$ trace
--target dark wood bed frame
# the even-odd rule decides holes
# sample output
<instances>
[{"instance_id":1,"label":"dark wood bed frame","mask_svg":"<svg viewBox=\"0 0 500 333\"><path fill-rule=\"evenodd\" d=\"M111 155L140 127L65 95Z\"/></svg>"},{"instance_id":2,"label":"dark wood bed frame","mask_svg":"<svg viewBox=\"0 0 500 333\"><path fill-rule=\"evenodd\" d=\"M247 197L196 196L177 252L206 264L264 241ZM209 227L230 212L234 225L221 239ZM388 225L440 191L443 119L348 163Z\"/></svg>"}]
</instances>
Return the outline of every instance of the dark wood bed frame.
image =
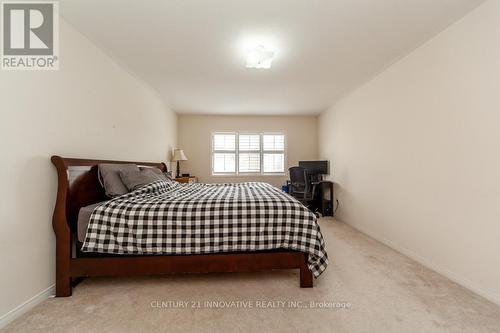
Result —
<instances>
[{"instance_id":1,"label":"dark wood bed frame","mask_svg":"<svg viewBox=\"0 0 500 333\"><path fill-rule=\"evenodd\" d=\"M198 255L107 256L100 254L91 254L80 252L76 235L78 213L81 207L106 200L107 198L97 176L97 165L101 163L132 163L142 166L157 167L164 171L168 170L164 163L135 162L63 158L58 156L52 156L51 160L57 169L58 179L57 197L53 217L53 226L56 236L56 297L71 297L73 284L83 277L141 275L152 275L176 273L242 272L248 272L278 269L300 269L300 288L313 287L313 281L312 274L307 265L307 254L300 252L285 250L281 251L230 253Z\"/></svg>"}]
</instances>

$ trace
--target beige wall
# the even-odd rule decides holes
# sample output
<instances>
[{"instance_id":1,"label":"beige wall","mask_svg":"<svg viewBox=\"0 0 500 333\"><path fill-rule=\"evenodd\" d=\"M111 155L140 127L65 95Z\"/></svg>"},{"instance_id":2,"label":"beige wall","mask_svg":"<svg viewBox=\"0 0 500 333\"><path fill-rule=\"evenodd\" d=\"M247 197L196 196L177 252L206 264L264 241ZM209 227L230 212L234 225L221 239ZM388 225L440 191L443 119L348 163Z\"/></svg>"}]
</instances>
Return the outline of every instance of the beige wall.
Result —
<instances>
[{"instance_id":1,"label":"beige wall","mask_svg":"<svg viewBox=\"0 0 500 333\"><path fill-rule=\"evenodd\" d=\"M287 150L287 167L296 165L299 160L317 159L318 155L317 142L317 117L309 116L219 116L185 115L178 115L178 146L183 148L188 158L187 162L181 162L181 172L188 172L199 177L200 181L209 183L253 181L262 181L278 186L285 182L288 176L255 176L247 177L211 176L211 158L210 154L211 148L210 143L212 131L282 131L286 134Z\"/></svg>"},{"instance_id":2,"label":"beige wall","mask_svg":"<svg viewBox=\"0 0 500 333\"><path fill-rule=\"evenodd\" d=\"M0 150L3 154L0 170L0 325L8 318L1 316L54 284L55 240L51 224L51 218L56 192L56 173L48 158L53 154L76 157L149 160L154 161L164 160L176 141L176 115L167 109L155 93L125 71L61 19L60 28L60 71L0 71Z\"/></svg>"},{"instance_id":3,"label":"beige wall","mask_svg":"<svg viewBox=\"0 0 500 333\"><path fill-rule=\"evenodd\" d=\"M351 94L320 117L320 157L331 159L341 206L339 213L341 219L396 248L464 285L500 304L500 34L500 1L492 0L486 3Z\"/></svg>"}]
</instances>

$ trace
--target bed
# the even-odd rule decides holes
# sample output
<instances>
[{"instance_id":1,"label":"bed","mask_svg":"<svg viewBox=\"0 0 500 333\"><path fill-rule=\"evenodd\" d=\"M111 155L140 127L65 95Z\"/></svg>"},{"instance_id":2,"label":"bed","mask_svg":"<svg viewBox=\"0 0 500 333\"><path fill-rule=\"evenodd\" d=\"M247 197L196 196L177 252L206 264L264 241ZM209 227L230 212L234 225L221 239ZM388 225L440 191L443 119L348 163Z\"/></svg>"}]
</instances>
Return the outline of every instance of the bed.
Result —
<instances>
[{"instance_id":1,"label":"bed","mask_svg":"<svg viewBox=\"0 0 500 333\"><path fill-rule=\"evenodd\" d=\"M298 269L300 273L300 288L313 287L313 277L318 277L328 265L328 259L320 230L314 215L294 199L268 184L258 183L213 185L199 184L180 184L173 182L157 181L113 199L107 197L98 179L98 165L103 163L114 164L133 164L167 171L166 164L160 163L76 159L54 156L50 158L58 171L58 188L53 220L53 226L56 236L56 297L71 296L74 283L83 277L133 275L149 275L179 273L246 272L279 269ZM82 212L87 215L87 224L81 225Z\"/></svg>"}]
</instances>

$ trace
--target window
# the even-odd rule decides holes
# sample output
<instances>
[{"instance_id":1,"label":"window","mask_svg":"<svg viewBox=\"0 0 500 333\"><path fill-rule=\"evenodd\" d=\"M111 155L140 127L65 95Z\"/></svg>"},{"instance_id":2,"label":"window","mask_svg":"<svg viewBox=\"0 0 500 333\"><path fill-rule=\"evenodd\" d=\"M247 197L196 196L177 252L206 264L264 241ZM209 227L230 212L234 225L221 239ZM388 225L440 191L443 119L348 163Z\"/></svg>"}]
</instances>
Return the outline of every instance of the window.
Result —
<instances>
[{"instance_id":1,"label":"window","mask_svg":"<svg viewBox=\"0 0 500 333\"><path fill-rule=\"evenodd\" d=\"M284 137L283 135L271 134L263 134L263 169L264 173L275 173L284 172L284 152L285 148Z\"/></svg>"},{"instance_id":2,"label":"window","mask_svg":"<svg viewBox=\"0 0 500 333\"><path fill-rule=\"evenodd\" d=\"M212 139L213 147L213 173L236 173L236 138L235 134L215 134Z\"/></svg>"},{"instance_id":3,"label":"window","mask_svg":"<svg viewBox=\"0 0 500 333\"><path fill-rule=\"evenodd\" d=\"M261 169L260 144L260 134L240 134L238 141L239 154L238 163L238 167L239 173L259 173Z\"/></svg>"},{"instance_id":4,"label":"window","mask_svg":"<svg viewBox=\"0 0 500 333\"><path fill-rule=\"evenodd\" d=\"M280 174L284 173L285 157L285 136L281 133L239 133L235 132L225 133L218 132L212 134L212 174L218 175L272 174Z\"/></svg>"}]
</instances>

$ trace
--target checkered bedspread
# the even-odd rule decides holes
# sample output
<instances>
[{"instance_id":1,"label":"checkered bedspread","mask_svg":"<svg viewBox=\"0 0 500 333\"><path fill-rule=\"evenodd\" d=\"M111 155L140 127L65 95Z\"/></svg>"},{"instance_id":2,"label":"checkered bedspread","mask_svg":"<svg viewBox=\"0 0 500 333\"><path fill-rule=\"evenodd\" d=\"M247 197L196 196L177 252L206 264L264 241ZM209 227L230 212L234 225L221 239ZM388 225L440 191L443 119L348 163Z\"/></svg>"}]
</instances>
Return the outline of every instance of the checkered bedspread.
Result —
<instances>
[{"instance_id":1,"label":"checkered bedspread","mask_svg":"<svg viewBox=\"0 0 500 333\"><path fill-rule=\"evenodd\" d=\"M274 249L287 249L300 251L309 254L309 267L315 277L319 276L326 268L328 261L323 238L315 216L298 201L269 184L256 182L233 184L181 184L174 182L158 181L130 193L114 199L96 208L90 219L82 251L112 254L168 254L177 255L269 250Z\"/></svg>"}]
</instances>

